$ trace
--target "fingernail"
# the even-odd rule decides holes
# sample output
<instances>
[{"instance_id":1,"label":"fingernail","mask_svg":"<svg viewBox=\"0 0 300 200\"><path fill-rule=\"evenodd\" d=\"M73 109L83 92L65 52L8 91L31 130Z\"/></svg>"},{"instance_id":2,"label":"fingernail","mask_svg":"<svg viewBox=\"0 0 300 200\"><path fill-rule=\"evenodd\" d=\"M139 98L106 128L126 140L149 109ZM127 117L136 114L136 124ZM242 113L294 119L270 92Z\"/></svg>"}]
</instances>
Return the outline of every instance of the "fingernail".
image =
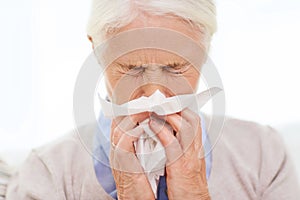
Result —
<instances>
[{"instance_id":1,"label":"fingernail","mask_svg":"<svg viewBox=\"0 0 300 200\"><path fill-rule=\"evenodd\" d=\"M150 121L150 127L154 132L158 133L160 130L160 126L158 122L154 119L152 118Z\"/></svg>"},{"instance_id":2,"label":"fingernail","mask_svg":"<svg viewBox=\"0 0 300 200\"><path fill-rule=\"evenodd\" d=\"M154 118L159 119L165 121L167 116L165 115L159 115L155 113L152 113L150 116L150 118Z\"/></svg>"}]
</instances>

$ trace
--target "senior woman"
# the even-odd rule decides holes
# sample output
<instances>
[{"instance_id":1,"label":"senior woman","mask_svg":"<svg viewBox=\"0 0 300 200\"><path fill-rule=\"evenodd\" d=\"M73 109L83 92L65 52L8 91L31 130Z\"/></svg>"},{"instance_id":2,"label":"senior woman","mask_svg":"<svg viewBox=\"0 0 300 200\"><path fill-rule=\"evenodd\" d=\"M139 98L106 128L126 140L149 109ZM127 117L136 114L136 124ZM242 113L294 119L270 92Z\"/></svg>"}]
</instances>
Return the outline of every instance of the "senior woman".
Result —
<instances>
[{"instance_id":1,"label":"senior woman","mask_svg":"<svg viewBox=\"0 0 300 200\"><path fill-rule=\"evenodd\" d=\"M115 118L111 120L100 115L99 122L102 135L96 132L88 125L80 128L81 135L85 137L87 143L96 144L93 153L101 157L101 161L93 159L83 146L77 134L71 133L59 140L34 150L32 152L23 165L12 177L7 190L7 199L159 199L262 199L266 200L283 199L300 199L299 189L292 163L284 147L282 140L272 128L227 117L222 132L222 136L210 154L204 158L199 158L204 136L207 136L206 119L196 111L186 108L180 112L164 116L160 116L147 112ZM205 62L211 38L216 30L215 4L210 0L141 0L137 1L113 0L94 0L88 31L89 38L95 49L104 41L117 35L135 30L154 27L175 32L184 35L203 48L201 64ZM198 67L188 63L186 59L169 51L148 48L130 52L119 57L109 64L105 72L106 87L108 92L108 100L116 104L122 104L143 96L149 97L158 90L168 97L196 92L200 76ZM157 191L153 191L148 179L136 157L134 144L143 131L139 124L149 118L148 124L166 150L167 159L173 162L167 162L164 175L159 178ZM117 49L132 45L135 41L128 39L117 45ZM114 167L116 157L120 165L125 168L134 169L136 173L129 170L123 171ZM129 153L122 157L113 150L119 148ZM109 135L111 148L102 142L105 135ZM176 43L172 37L163 39ZM163 119L167 123L160 123ZM160 84L163 79L165 84ZM130 157L126 155L135 155Z\"/></svg>"}]
</instances>

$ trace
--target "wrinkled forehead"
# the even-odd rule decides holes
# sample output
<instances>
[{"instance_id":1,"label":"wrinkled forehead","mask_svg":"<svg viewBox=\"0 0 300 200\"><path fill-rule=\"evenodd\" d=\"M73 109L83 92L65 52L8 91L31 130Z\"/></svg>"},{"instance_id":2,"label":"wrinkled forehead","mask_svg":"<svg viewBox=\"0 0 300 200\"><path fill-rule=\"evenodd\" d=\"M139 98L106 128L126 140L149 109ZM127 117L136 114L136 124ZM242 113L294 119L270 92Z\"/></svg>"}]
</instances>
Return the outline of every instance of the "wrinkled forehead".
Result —
<instances>
[{"instance_id":1,"label":"wrinkled forehead","mask_svg":"<svg viewBox=\"0 0 300 200\"><path fill-rule=\"evenodd\" d=\"M102 67L106 67L117 60L121 60L125 62L129 60L133 60L137 62L161 63L173 60L181 60L183 59L187 61L197 68L201 68L207 58L207 54L203 46L180 32L168 29L158 28L141 28L122 32L112 37L101 44L94 49L95 54Z\"/></svg>"}]
</instances>

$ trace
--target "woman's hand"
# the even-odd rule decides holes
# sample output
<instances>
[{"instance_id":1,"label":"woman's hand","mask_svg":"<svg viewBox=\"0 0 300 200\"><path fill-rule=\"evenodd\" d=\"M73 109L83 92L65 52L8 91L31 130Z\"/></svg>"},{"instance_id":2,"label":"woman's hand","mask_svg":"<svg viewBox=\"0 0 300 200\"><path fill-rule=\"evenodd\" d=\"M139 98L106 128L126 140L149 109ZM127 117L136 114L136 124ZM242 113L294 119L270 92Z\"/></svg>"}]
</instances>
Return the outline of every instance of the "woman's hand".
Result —
<instances>
[{"instance_id":1,"label":"woman's hand","mask_svg":"<svg viewBox=\"0 0 300 200\"><path fill-rule=\"evenodd\" d=\"M207 185L206 176L205 162L202 145L202 131L200 121L201 123L200 117L189 109L185 109L179 114L166 115L166 120L176 132L176 136L158 120L151 118L150 122L150 128L156 133L162 144L165 147L167 159L166 174L169 199L180 199L192 200L197 199L202 200L206 200L210 199Z\"/></svg>"},{"instance_id":2,"label":"woman's hand","mask_svg":"<svg viewBox=\"0 0 300 200\"><path fill-rule=\"evenodd\" d=\"M134 146L134 142L140 137L143 132L143 128L137 125L138 122L142 122L149 117L149 113L143 113L124 117L118 117L112 121L111 132L111 142L112 144L110 154L110 163L112 170L117 189L118 199L122 200L124 199L129 200L138 199L153 200L155 199L150 184L147 179L141 166L135 154Z\"/></svg>"}]
</instances>

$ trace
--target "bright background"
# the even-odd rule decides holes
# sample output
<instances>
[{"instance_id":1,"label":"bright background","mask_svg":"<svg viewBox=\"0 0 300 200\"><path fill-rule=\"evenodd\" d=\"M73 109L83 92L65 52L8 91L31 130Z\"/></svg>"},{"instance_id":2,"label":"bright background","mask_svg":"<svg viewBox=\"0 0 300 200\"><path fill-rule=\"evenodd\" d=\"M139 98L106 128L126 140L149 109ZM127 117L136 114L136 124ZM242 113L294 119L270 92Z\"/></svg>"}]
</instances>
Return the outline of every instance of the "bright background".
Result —
<instances>
[{"instance_id":1,"label":"bright background","mask_svg":"<svg viewBox=\"0 0 300 200\"><path fill-rule=\"evenodd\" d=\"M14 156L27 153L29 149L43 144L60 136L73 127L72 104L72 98L74 83L78 72L82 64L91 51L91 45L87 40L85 29L89 13L90 1L58 0L24 0L6 1L1 0L0 5L0 22L1 26L0 49L0 89L1 93L0 116L0 152L7 156L8 161L13 163ZM300 154L300 95L299 91L300 81L299 75L300 71L300 0L217 0L219 30L213 39L211 57L215 63L222 77L225 89L227 104L226 110L228 115L240 118L274 126L280 130L297 165L300 170L300 160L295 158Z\"/></svg>"}]
</instances>

